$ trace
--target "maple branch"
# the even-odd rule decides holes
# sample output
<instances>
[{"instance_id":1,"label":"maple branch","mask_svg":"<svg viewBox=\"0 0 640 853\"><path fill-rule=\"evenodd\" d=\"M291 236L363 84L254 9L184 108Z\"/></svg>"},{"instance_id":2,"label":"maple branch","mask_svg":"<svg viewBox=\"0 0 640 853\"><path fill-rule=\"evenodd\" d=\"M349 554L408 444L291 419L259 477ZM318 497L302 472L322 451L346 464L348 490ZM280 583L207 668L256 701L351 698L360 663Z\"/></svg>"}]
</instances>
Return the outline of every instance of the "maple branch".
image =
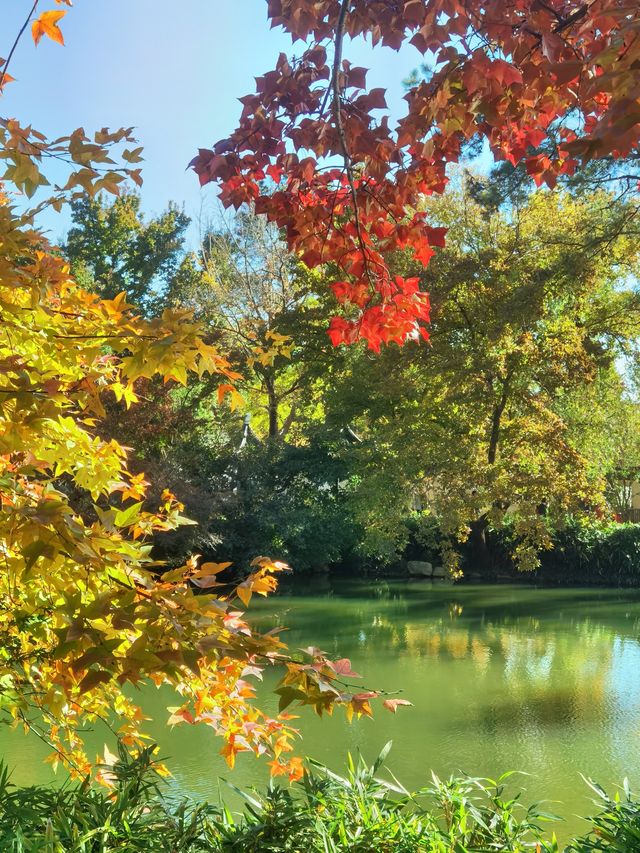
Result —
<instances>
[{"instance_id":1,"label":"maple branch","mask_svg":"<svg viewBox=\"0 0 640 853\"><path fill-rule=\"evenodd\" d=\"M75 761L70 757L70 753L67 753L52 742L39 727L35 722L31 720L20 709L18 716L31 733L35 734L41 741L59 755L62 760L73 767L77 772L81 772L81 769ZM36 709L40 712L43 710L36 704Z\"/></svg>"},{"instance_id":2,"label":"maple branch","mask_svg":"<svg viewBox=\"0 0 640 853\"><path fill-rule=\"evenodd\" d=\"M350 0L343 0L337 25L336 31L334 60L332 69L331 86L331 90L333 93L333 103L332 105L336 127L339 136L348 177L350 177L351 163L351 158L348 151L344 129L342 122L340 97L341 99L341 93L339 79L340 67L342 60L342 52L347 12Z\"/></svg>"},{"instance_id":3,"label":"maple branch","mask_svg":"<svg viewBox=\"0 0 640 853\"><path fill-rule=\"evenodd\" d=\"M571 27L575 23L583 18L588 13L588 4L582 6L566 18L563 17L540 0L538 0L541 6L547 10L553 13L558 23L551 30L552 33L558 35L564 30ZM536 38L536 48L539 48L543 43L543 36L540 32L533 30L526 26L523 26L524 31ZM580 55L578 49L563 38L564 43L571 48L580 61L584 61L584 57ZM533 52L534 48L527 54L528 58Z\"/></svg>"},{"instance_id":4,"label":"maple branch","mask_svg":"<svg viewBox=\"0 0 640 853\"><path fill-rule=\"evenodd\" d=\"M564 18L559 12L542 0L538 0L539 5L552 14L555 18L558 23L564 23Z\"/></svg>"},{"instance_id":5,"label":"maple branch","mask_svg":"<svg viewBox=\"0 0 640 853\"><path fill-rule=\"evenodd\" d=\"M39 305L35 308L27 306L12 305L12 310L26 311L33 313L37 310L44 310L46 314L53 315L59 315L72 318L85 320L90 318L85 315L78 313L55 309L48 306L43 306Z\"/></svg>"},{"instance_id":6,"label":"maple branch","mask_svg":"<svg viewBox=\"0 0 640 853\"><path fill-rule=\"evenodd\" d=\"M588 4L582 6L556 26L553 31L557 34L563 30L571 26L586 15L589 9Z\"/></svg>"},{"instance_id":7,"label":"maple branch","mask_svg":"<svg viewBox=\"0 0 640 853\"><path fill-rule=\"evenodd\" d=\"M46 393L44 388L40 387L20 389L22 388L0 388L0 394L7 394L13 396L23 393L30 393L35 394L42 393Z\"/></svg>"},{"instance_id":8,"label":"maple branch","mask_svg":"<svg viewBox=\"0 0 640 853\"><path fill-rule=\"evenodd\" d=\"M33 5L16 38L12 46L0 76L0 92L2 89L7 75L7 71L12 58L20 40L24 33L38 5L39 0L34 0Z\"/></svg>"},{"instance_id":9,"label":"maple branch","mask_svg":"<svg viewBox=\"0 0 640 853\"><path fill-rule=\"evenodd\" d=\"M150 335L120 334L88 334L84 335L80 334L54 334L53 337L57 339L99 340L126 340L132 338L136 340L158 340L155 336Z\"/></svg>"},{"instance_id":10,"label":"maple branch","mask_svg":"<svg viewBox=\"0 0 640 853\"><path fill-rule=\"evenodd\" d=\"M331 88L333 92L333 114L337 132L342 150L346 174L352 198L354 213L354 219L358 242L363 259L363 264L366 275L371 285L375 286L370 270L367 252L362 235L362 231L357 193L353 177L352 161L349 152L342 119L340 82L339 78L345 27L348 8L350 0L342 0L336 31L334 62L332 71Z\"/></svg>"},{"instance_id":11,"label":"maple branch","mask_svg":"<svg viewBox=\"0 0 640 853\"><path fill-rule=\"evenodd\" d=\"M354 689L360 692L369 692L376 695L376 697L397 695L404 692L404 689L391 690L391 691L380 688L370 688L366 686L343 680L335 673L318 673L316 670L316 674L330 685L338 684L349 689ZM276 652L271 655L259 652L255 652L253 658L261 658L270 664L275 666L285 664L292 664L303 667L310 666L303 661L290 655L280 654ZM323 658L324 662L329 659Z\"/></svg>"},{"instance_id":12,"label":"maple branch","mask_svg":"<svg viewBox=\"0 0 640 853\"><path fill-rule=\"evenodd\" d=\"M383 202L370 188L366 182L362 182L362 187L363 191L372 197L387 213L394 221L398 225L399 220L391 210L388 205Z\"/></svg>"}]
</instances>

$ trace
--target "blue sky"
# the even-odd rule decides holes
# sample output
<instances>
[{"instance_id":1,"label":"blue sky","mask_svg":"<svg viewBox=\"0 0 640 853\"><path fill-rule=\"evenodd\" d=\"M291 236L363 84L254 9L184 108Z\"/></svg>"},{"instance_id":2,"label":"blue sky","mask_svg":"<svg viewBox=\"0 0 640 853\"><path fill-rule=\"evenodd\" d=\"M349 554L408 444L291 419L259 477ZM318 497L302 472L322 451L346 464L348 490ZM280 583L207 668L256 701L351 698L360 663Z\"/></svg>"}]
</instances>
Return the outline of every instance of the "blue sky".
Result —
<instances>
[{"instance_id":1,"label":"blue sky","mask_svg":"<svg viewBox=\"0 0 640 853\"><path fill-rule=\"evenodd\" d=\"M178 202L193 219L215 208L215 190L210 187L201 192L195 175L185 168L199 147L206 147L233 131L241 109L237 99L254 88L254 77L272 68L279 51L292 52L291 39L280 30L269 30L265 0L126 0L78 0L61 23L66 43L64 48L44 38L37 48L25 36L11 64L11 73L18 81L6 87L0 114L16 118L51 136L64 134L81 125L89 132L102 127L134 126L144 152L142 200L145 211L160 212L170 200ZM402 110L402 80L421 62L421 55L409 47L398 54L384 47L374 50L360 41L347 47L344 55L354 63L372 68L368 84L388 88L391 113L397 116ZM1 55L6 56L31 3L26 0L4 0ZM45 220L54 239L63 236L69 220L63 215ZM40 0L42 9L54 8L54 0ZM189 234L192 242L198 237L195 225Z\"/></svg>"}]
</instances>

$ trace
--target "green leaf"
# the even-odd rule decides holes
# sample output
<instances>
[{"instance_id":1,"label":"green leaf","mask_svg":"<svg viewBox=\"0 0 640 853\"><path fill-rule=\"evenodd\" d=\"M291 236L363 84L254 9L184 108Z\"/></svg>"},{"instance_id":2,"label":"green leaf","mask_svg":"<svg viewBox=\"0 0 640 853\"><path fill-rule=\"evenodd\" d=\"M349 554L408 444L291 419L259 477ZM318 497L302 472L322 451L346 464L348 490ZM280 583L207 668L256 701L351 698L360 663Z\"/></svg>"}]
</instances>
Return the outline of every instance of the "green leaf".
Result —
<instances>
[{"instance_id":1,"label":"green leaf","mask_svg":"<svg viewBox=\"0 0 640 853\"><path fill-rule=\"evenodd\" d=\"M137 502L124 509L117 512L114 519L115 526L124 527L131 525L139 514L144 502Z\"/></svg>"}]
</instances>

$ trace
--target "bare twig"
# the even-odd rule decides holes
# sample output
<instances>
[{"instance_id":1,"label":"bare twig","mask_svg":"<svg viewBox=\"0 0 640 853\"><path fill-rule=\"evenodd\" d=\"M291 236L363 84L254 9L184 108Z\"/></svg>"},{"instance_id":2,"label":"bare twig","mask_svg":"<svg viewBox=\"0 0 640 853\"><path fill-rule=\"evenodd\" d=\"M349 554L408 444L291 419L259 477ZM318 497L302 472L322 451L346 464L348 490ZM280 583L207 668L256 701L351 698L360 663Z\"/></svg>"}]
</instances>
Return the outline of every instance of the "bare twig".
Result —
<instances>
[{"instance_id":1,"label":"bare twig","mask_svg":"<svg viewBox=\"0 0 640 853\"><path fill-rule=\"evenodd\" d=\"M39 0L35 0L30 10L28 15L16 37L0 75L0 93L2 89L8 72L8 68L12 58L20 40L26 29L38 5Z\"/></svg>"}]
</instances>

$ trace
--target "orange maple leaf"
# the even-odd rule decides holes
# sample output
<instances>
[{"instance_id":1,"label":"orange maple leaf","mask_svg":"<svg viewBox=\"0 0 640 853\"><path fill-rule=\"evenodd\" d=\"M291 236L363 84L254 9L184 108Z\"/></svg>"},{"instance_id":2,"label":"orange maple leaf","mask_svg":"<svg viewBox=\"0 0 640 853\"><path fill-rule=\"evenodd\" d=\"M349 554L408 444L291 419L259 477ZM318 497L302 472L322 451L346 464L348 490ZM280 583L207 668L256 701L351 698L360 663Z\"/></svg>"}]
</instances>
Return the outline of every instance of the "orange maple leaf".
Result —
<instances>
[{"instance_id":1,"label":"orange maple leaf","mask_svg":"<svg viewBox=\"0 0 640 853\"><path fill-rule=\"evenodd\" d=\"M51 10L43 13L37 19L32 22L32 36L36 46L44 35L64 46L64 40L63 35L58 26L58 22L66 13L66 11Z\"/></svg>"},{"instance_id":2,"label":"orange maple leaf","mask_svg":"<svg viewBox=\"0 0 640 853\"><path fill-rule=\"evenodd\" d=\"M0 69L0 92L7 83L14 82L15 78L7 72L3 73Z\"/></svg>"},{"instance_id":3,"label":"orange maple leaf","mask_svg":"<svg viewBox=\"0 0 640 853\"><path fill-rule=\"evenodd\" d=\"M398 707L405 706L411 706L412 704L410 701L402 699L386 699L382 704L388 710L395 714Z\"/></svg>"}]
</instances>

